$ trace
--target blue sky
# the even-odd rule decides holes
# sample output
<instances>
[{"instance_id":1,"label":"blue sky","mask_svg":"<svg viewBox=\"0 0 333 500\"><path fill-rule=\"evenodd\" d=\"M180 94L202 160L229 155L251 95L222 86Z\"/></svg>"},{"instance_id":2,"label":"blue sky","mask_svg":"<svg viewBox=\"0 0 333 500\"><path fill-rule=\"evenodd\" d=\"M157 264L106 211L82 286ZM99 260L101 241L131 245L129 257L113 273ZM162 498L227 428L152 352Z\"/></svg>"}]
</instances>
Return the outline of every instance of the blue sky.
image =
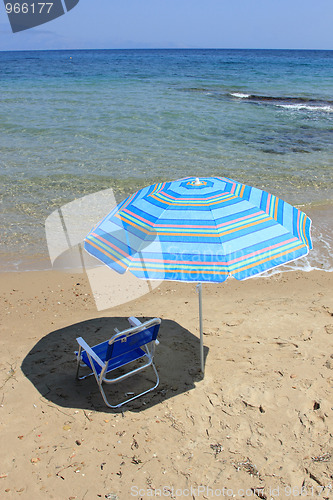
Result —
<instances>
[{"instance_id":1,"label":"blue sky","mask_svg":"<svg viewBox=\"0 0 333 500\"><path fill-rule=\"evenodd\" d=\"M333 19L333 0L80 0L79 4L69 12L55 20L35 28L13 34L11 30L3 2L0 2L0 50L53 49L97 48L239 48L333 49L332 23Z\"/></svg>"}]
</instances>

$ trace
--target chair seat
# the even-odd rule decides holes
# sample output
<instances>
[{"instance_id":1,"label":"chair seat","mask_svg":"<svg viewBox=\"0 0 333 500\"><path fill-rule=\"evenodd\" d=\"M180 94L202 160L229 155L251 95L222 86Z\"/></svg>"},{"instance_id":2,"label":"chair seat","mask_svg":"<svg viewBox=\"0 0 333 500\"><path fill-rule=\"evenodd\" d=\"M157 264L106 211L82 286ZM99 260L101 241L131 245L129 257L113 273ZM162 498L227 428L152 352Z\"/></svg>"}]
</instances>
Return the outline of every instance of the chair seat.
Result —
<instances>
[{"instance_id":1,"label":"chair seat","mask_svg":"<svg viewBox=\"0 0 333 500\"><path fill-rule=\"evenodd\" d=\"M116 369L129 363L137 360L147 355L145 351L141 348L137 348L123 355L113 358L109 361L108 366L106 373ZM93 348L94 351L104 363L108 346L108 341L105 342L98 345ZM86 351L82 351L81 356L82 361L92 370L91 364ZM103 368L93 360L94 365L98 376Z\"/></svg>"}]
</instances>

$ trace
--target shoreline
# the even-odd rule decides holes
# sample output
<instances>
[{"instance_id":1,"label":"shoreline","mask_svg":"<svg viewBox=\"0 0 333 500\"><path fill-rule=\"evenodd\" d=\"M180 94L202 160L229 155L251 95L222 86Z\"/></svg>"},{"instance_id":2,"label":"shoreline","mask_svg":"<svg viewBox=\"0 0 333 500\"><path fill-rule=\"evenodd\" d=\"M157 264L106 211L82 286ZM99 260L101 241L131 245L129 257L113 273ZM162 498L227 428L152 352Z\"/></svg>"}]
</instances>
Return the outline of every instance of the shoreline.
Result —
<instances>
[{"instance_id":1,"label":"shoreline","mask_svg":"<svg viewBox=\"0 0 333 500\"><path fill-rule=\"evenodd\" d=\"M294 206L305 213L312 221L312 226L311 230L314 248L309 255L311 262L310 267L319 270L323 268L333 272L333 257L331 249L333 248L333 200L326 199L305 204L299 204L295 203ZM13 272L41 270L51 270L52 267L48 251L48 244L57 248L57 242L51 239L47 243L45 232L44 223L39 229L37 241L38 245L30 245L28 239L17 247L6 245L6 238L9 238L9 232L5 237L2 251L0 254L0 272ZM65 264L62 262L66 256L59 254L56 260L58 269ZM95 219L86 227L84 232L80 236L82 240L84 236L97 220ZM71 203L79 201L84 204L85 197L82 197L63 205L62 209L68 205L70 207ZM76 247L72 247L68 252L71 260ZM72 230L76 227L75 220L68 226ZM107 210L101 212L100 216L107 214ZM75 240L79 241L78 235L74 231L75 235ZM87 204L91 195L87 195ZM54 212L45 219L48 219Z\"/></svg>"},{"instance_id":2,"label":"shoreline","mask_svg":"<svg viewBox=\"0 0 333 500\"><path fill-rule=\"evenodd\" d=\"M3 441L1 449L1 491L24 498L95 498L110 495L120 500L128 497L139 488L151 495L167 486L175 491L205 485L208 489L258 490L267 496L272 490L283 492L289 487L330 496L333 445L329 430L332 426L331 387L333 380L333 354L329 349L333 333L333 275L322 271L282 273L263 280L251 279L241 282L230 280L214 286L203 285L203 320L206 376L200 378L198 304L195 284L164 282L150 293L130 302L102 311L96 310L88 280L85 275L57 271L39 272L1 274L0 299L5 308L2 316L0 406ZM125 328L131 314L140 318L161 317L160 343L155 358L161 384L156 390L124 408L123 413L110 411L104 404L94 380L75 382L75 338L82 335L87 341L102 341L112 335L114 327Z\"/></svg>"},{"instance_id":3,"label":"shoreline","mask_svg":"<svg viewBox=\"0 0 333 500\"><path fill-rule=\"evenodd\" d=\"M299 205L298 208L306 213L312 221L311 233L314 247L305 258L290 264L285 267L277 268L277 272L293 270L303 270L307 271L316 270L324 270L328 272L333 272L333 204L326 202L317 206L306 207ZM47 243L44 235L44 239L41 244L42 248L35 255L22 252L22 247L19 253L14 250L0 253L0 273L47 271L53 270L48 251ZM55 257L54 264L54 268L58 271L62 270L69 272L76 269L78 270L82 269L82 252L86 262L88 258L81 246L81 250L78 252L78 246L72 247ZM95 260L88 260L88 267L97 265ZM54 243L55 249L57 246L56 241ZM29 246L25 248L28 250Z\"/></svg>"},{"instance_id":4,"label":"shoreline","mask_svg":"<svg viewBox=\"0 0 333 500\"><path fill-rule=\"evenodd\" d=\"M71 261L68 266L64 265L67 258L66 253L60 258L60 263L53 266L46 257L42 261L46 263L41 265L41 259L28 259L15 264L16 265L7 263L5 267L0 267L0 275L7 275L25 273L46 273L51 272L71 274L81 274L92 269L103 267L109 268L99 261L91 262L91 266L83 267L77 260L74 266ZM330 246L324 245L325 255L325 263L314 264L309 262L309 258L310 254L301 258L279 266L256 276L256 278L268 278L275 275L293 272L302 272L307 273L316 272L333 273L333 255L331 256ZM68 251L69 260L72 261L73 257L73 253L77 253L76 249ZM29 261L29 267L26 265ZM328 268L323 267L326 264Z\"/></svg>"}]
</instances>

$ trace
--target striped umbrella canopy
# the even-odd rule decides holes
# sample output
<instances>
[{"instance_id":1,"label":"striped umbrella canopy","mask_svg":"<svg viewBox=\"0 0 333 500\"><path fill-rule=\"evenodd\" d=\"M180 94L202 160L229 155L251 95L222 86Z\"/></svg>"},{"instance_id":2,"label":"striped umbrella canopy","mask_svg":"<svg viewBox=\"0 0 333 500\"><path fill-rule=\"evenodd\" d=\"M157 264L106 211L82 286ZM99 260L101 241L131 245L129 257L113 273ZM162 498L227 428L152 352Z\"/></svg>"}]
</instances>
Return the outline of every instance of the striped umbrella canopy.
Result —
<instances>
[{"instance_id":1,"label":"striped umbrella canopy","mask_svg":"<svg viewBox=\"0 0 333 500\"><path fill-rule=\"evenodd\" d=\"M203 360L201 282L224 282L230 275L241 281L275 267L305 256L312 247L310 232L311 220L301 211L273 195L261 190L224 177L204 178L189 177L174 181L159 183L141 189L116 206L86 237L84 245L86 250L119 273L129 270L137 277L150 280L173 280L199 283L200 336L201 344L201 368L203 372Z\"/></svg>"}]
</instances>

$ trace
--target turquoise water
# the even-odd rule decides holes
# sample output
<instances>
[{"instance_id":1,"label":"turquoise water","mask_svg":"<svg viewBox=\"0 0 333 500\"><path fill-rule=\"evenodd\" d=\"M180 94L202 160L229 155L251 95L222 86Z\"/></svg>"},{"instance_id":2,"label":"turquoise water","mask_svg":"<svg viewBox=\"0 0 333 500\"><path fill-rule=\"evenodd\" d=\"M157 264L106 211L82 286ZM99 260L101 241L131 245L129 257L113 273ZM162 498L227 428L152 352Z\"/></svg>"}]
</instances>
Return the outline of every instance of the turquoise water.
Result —
<instances>
[{"instance_id":1,"label":"turquoise water","mask_svg":"<svg viewBox=\"0 0 333 500\"><path fill-rule=\"evenodd\" d=\"M307 266L331 270L333 180L333 51L223 50L89 50L83 51L48 51L0 52L0 153L1 207L4 215L0 223L2 238L0 257L0 270L31 269L39 259L47 267L44 223L49 214L70 201L103 189L113 188L118 201L139 188L159 180L169 180L191 175L198 176L221 175L267 190L306 211L313 219L315 250Z\"/></svg>"}]
</instances>

